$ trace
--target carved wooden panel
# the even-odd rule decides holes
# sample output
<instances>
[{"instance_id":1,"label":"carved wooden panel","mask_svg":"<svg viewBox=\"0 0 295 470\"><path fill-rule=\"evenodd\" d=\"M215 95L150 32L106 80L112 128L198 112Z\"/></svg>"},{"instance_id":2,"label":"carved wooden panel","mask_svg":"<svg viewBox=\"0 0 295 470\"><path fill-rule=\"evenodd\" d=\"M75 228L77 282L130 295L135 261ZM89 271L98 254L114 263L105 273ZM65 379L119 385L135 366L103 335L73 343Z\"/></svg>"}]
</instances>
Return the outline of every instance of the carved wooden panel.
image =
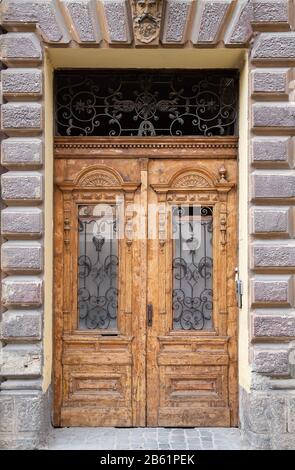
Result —
<instances>
[{"instance_id":1,"label":"carved wooden panel","mask_svg":"<svg viewBox=\"0 0 295 470\"><path fill-rule=\"evenodd\" d=\"M135 237L132 205L140 197L140 166L138 162L124 161L91 161L66 159L57 161L55 166L56 180L56 249L55 280L57 291L55 314L56 340L55 423L62 426L81 425L109 426L118 425L124 426L141 425L144 419L144 404L131 398L144 384L144 370L137 351L142 349L143 335L135 335L134 327L137 323L134 316L140 315L139 322L143 321L141 299L137 299L133 294L138 288L139 281L132 263L133 251L137 249L137 242L133 243ZM86 323L81 330L79 322L78 296L79 290L79 269L81 265L79 258L79 235L78 216L83 208L99 208L98 204L115 204L121 214L126 206L126 219L122 226L128 234L128 239L119 235L118 242L118 283L117 326L108 328L93 322ZM102 298L98 296L95 305L93 294L90 298L94 315L102 305ZM98 285L95 277L103 275L102 266L91 270L92 282ZM93 237L96 244L93 251L99 254L103 243L101 239ZM93 260L89 259L83 269L88 269Z\"/></svg>"},{"instance_id":2,"label":"carved wooden panel","mask_svg":"<svg viewBox=\"0 0 295 470\"><path fill-rule=\"evenodd\" d=\"M174 159L170 161L162 160L154 160L150 162L149 169L150 180L149 202L158 206L159 219L158 230L158 240L149 240L149 271L148 302L152 304L154 309L153 327L148 329L147 393L147 423L151 426L228 426L237 424L237 384L236 380L237 354L235 339L236 331L234 277L236 242L235 196L236 166L234 161L226 161L211 160L210 162ZM212 211L212 272L212 299L207 296L195 297L195 292L191 297L183 291L184 300L182 306L186 320L180 329L175 329L173 321L176 305L180 301L179 297L174 297L174 290L172 266L174 265L173 212L174 208L201 208L199 213ZM190 244L188 256L192 257L192 264L188 265L184 258L178 258L182 270L177 273L182 282L200 279L201 264L197 265L193 255L202 248L193 246L193 236L185 241ZM201 315L212 301L212 324L200 322ZM168 235L164 241L164 234Z\"/></svg>"},{"instance_id":3,"label":"carved wooden panel","mask_svg":"<svg viewBox=\"0 0 295 470\"><path fill-rule=\"evenodd\" d=\"M195 408L207 406L218 406L225 407L227 403L227 367L223 366L207 366L174 366L163 368L161 376L164 385L161 389L162 395L160 399L161 407L173 407L186 408L188 405Z\"/></svg>"}]
</instances>

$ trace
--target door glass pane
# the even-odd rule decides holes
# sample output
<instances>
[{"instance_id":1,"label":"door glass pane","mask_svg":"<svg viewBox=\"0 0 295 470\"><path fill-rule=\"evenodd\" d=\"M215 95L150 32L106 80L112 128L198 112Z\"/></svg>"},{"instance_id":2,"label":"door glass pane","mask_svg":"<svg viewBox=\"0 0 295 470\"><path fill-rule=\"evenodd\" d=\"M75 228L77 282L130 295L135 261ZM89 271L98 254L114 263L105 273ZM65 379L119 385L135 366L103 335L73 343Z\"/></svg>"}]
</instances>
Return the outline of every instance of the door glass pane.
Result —
<instances>
[{"instance_id":1,"label":"door glass pane","mask_svg":"<svg viewBox=\"0 0 295 470\"><path fill-rule=\"evenodd\" d=\"M212 246L213 224L213 208L211 207L186 205L173 207L172 212L173 260L172 268L173 274L173 329L178 330L182 329L187 330L208 330L212 329L213 294L213 286L212 282L213 272Z\"/></svg>"},{"instance_id":2,"label":"door glass pane","mask_svg":"<svg viewBox=\"0 0 295 470\"><path fill-rule=\"evenodd\" d=\"M110 205L100 204L98 205L83 205L79 206L78 224L79 238L78 273L78 303L79 329L115 329L117 325L118 291L118 245L116 211L116 207Z\"/></svg>"}]
</instances>

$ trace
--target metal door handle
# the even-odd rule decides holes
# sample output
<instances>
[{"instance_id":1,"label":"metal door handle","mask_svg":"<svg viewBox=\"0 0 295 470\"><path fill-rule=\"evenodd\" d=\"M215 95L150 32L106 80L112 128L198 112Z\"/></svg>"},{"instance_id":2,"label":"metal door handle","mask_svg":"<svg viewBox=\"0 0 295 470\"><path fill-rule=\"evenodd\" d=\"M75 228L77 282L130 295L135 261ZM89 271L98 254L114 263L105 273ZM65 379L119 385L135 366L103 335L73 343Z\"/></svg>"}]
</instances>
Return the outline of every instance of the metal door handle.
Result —
<instances>
[{"instance_id":1,"label":"metal door handle","mask_svg":"<svg viewBox=\"0 0 295 470\"><path fill-rule=\"evenodd\" d=\"M153 314L153 306L152 304L148 304L147 307L147 326L151 327L152 326Z\"/></svg>"},{"instance_id":2,"label":"metal door handle","mask_svg":"<svg viewBox=\"0 0 295 470\"><path fill-rule=\"evenodd\" d=\"M236 290L237 304L238 308L242 308L242 302L243 290L243 286L242 282L239 278L239 270L237 267L235 270L235 278Z\"/></svg>"}]
</instances>

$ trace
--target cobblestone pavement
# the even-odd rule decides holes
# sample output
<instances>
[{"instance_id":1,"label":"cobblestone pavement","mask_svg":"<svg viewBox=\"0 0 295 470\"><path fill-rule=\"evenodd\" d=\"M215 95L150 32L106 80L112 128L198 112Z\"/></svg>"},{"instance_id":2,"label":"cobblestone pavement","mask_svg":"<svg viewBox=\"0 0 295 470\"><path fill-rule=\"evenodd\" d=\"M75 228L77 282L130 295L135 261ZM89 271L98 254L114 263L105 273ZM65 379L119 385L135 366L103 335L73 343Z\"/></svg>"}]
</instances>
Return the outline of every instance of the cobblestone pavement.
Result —
<instances>
[{"instance_id":1,"label":"cobblestone pavement","mask_svg":"<svg viewBox=\"0 0 295 470\"><path fill-rule=\"evenodd\" d=\"M220 450L238 450L247 448L246 444L242 442L239 429L233 428L189 428L185 429L181 428L63 428L61 429L56 429L52 432L47 449L52 450L73 450L77 449L84 450L134 450L138 449L151 450L207 450L211 449Z\"/></svg>"}]
</instances>

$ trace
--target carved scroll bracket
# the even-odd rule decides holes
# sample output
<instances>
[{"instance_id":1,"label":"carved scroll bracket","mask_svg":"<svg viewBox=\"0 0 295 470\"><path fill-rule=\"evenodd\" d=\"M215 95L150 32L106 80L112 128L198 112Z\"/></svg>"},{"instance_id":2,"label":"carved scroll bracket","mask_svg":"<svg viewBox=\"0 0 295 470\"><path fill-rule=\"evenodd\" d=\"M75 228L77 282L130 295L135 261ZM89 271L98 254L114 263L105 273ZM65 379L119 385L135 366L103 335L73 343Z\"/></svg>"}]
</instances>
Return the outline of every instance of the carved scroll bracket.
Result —
<instances>
[{"instance_id":1,"label":"carved scroll bracket","mask_svg":"<svg viewBox=\"0 0 295 470\"><path fill-rule=\"evenodd\" d=\"M132 244L133 242L134 235L133 220L135 214L133 206L134 202L134 192L128 192L125 196L126 207L125 208L125 234L126 244L128 248L128 252L130 253Z\"/></svg>"},{"instance_id":2,"label":"carved scroll bracket","mask_svg":"<svg viewBox=\"0 0 295 470\"><path fill-rule=\"evenodd\" d=\"M225 204L221 204L220 209L220 225L221 239L221 243L222 249L225 249L226 241L227 222L227 215L226 206Z\"/></svg>"},{"instance_id":3,"label":"carved scroll bracket","mask_svg":"<svg viewBox=\"0 0 295 470\"><path fill-rule=\"evenodd\" d=\"M216 183L216 188L218 192L218 197L220 202L219 215L219 222L220 226L221 238L220 242L222 250L225 250L226 243L227 243L226 239L227 227L227 197L228 193L235 185L227 181L227 172L226 168L222 165L219 169L219 180L217 184Z\"/></svg>"},{"instance_id":4,"label":"carved scroll bracket","mask_svg":"<svg viewBox=\"0 0 295 470\"><path fill-rule=\"evenodd\" d=\"M160 202L158 206L158 230L159 244L161 252L163 252L165 244L166 244L167 236L167 213L166 206L165 202Z\"/></svg>"},{"instance_id":5,"label":"carved scroll bracket","mask_svg":"<svg viewBox=\"0 0 295 470\"><path fill-rule=\"evenodd\" d=\"M70 241L71 221L71 201L72 197L71 196L71 192L65 192L63 196L64 200L64 243L67 247L69 245Z\"/></svg>"}]
</instances>

